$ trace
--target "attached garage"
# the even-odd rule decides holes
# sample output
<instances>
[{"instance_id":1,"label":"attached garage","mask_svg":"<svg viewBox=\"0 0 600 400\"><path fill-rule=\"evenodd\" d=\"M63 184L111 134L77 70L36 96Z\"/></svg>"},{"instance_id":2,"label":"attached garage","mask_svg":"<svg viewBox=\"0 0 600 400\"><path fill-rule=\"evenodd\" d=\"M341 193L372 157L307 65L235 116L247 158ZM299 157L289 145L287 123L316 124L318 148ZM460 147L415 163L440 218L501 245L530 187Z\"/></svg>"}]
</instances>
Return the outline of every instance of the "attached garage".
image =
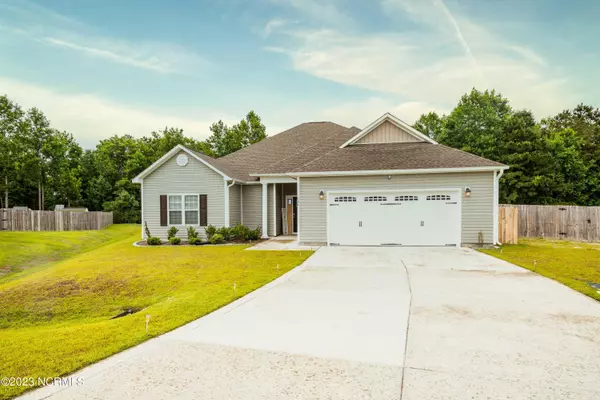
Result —
<instances>
[{"instance_id":1,"label":"attached garage","mask_svg":"<svg viewBox=\"0 0 600 400\"><path fill-rule=\"evenodd\" d=\"M455 189L410 190L396 191L365 191L353 192L339 191L329 192L327 196L328 245L356 245L427 246L459 246L461 242L461 188Z\"/></svg>"}]
</instances>

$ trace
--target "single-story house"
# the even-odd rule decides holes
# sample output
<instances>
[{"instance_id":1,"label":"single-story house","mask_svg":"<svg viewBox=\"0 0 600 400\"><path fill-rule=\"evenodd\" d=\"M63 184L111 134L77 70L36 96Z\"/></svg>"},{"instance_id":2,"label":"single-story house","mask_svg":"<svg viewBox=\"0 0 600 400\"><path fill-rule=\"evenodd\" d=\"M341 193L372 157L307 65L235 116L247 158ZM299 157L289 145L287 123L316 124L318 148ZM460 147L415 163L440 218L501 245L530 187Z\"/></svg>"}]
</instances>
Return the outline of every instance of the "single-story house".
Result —
<instances>
[{"instance_id":1,"label":"single-story house","mask_svg":"<svg viewBox=\"0 0 600 400\"><path fill-rule=\"evenodd\" d=\"M187 226L195 226L202 235L206 226L227 227L243 224L251 228L261 227L264 238L282 235L295 235L301 244L352 245L419 245L456 246L473 243L498 243L498 189L500 176L508 166L462 151L439 144L387 112L364 129L346 127L330 122L311 122L302 124L221 158L215 159L180 145L174 148L132 180L141 184L142 221L146 222L152 235L166 239L168 228L176 225L180 230L179 235L184 239Z\"/></svg>"}]
</instances>

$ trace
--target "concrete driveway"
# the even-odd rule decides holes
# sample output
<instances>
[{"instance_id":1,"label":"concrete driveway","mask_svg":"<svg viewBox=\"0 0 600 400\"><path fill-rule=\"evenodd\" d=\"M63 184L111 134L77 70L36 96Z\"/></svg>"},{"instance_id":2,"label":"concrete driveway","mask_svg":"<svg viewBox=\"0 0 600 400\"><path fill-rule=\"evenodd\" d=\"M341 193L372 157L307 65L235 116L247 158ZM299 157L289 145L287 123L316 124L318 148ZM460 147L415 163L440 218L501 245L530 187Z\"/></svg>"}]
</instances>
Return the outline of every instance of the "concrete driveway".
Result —
<instances>
[{"instance_id":1,"label":"concrete driveway","mask_svg":"<svg viewBox=\"0 0 600 400\"><path fill-rule=\"evenodd\" d=\"M323 247L302 266L244 298L201 319L80 371L73 377L85 379L83 386L47 387L28 394L29 398L75 399L155 399L169 398L200 399L600 399L600 304L559 284L504 262L468 249L438 248L367 248Z\"/></svg>"}]
</instances>

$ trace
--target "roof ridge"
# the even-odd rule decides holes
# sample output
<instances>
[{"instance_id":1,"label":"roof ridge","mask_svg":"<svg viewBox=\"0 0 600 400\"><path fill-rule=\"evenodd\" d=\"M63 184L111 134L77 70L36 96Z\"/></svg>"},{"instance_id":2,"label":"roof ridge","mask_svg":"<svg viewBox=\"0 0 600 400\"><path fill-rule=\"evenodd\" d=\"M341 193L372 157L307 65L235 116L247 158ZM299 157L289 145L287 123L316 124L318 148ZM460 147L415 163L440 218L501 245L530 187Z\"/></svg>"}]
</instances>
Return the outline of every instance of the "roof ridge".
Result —
<instances>
[{"instance_id":1,"label":"roof ridge","mask_svg":"<svg viewBox=\"0 0 600 400\"><path fill-rule=\"evenodd\" d=\"M245 147L234 152L218 158L217 159L223 160L241 152L245 152L245 150L257 144L259 144L272 141L274 139L280 138L290 133L294 130L304 125L315 124L321 123L324 124L329 124L341 127L345 129L349 129L334 122L328 121L324 121L320 122L316 121L314 122L304 122L285 130L278 133L272 136L268 136L268 137L260 141Z\"/></svg>"},{"instance_id":2,"label":"roof ridge","mask_svg":"<svg viewBox=\"0 0 600 400\"><path fill-rule=\"evenodd\" d=\"M283 163L291 158L307 152L317 146L328 140L332 139L332 136L336 137L345 133L351 129L342 126L338 124L332 123L333 124L341 127L345 129L345 130L339 132L322 140L318 141L313 145L297 153L295 153L291 155L265 167L275 167L280 164ZM300 165L303 166L309 163L307 163Z\"/></svg>"}]
</instances>

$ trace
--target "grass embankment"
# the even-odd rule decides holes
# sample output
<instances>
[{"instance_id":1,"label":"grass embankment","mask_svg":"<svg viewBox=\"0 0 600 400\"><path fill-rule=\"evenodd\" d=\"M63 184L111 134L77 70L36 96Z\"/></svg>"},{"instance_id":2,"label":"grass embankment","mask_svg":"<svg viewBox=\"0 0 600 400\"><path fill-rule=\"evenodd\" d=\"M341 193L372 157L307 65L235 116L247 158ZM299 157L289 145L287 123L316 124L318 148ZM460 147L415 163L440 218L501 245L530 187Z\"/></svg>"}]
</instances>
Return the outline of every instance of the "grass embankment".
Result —
<instances>
[{"instance_id":1,"label":"grass embankment","mask_svg":"<svg viewBox=\"0 0 600 400\"><path fill-rule=\"evenodd\" d=\"M131 245L139 236L139 226L114 227L129 231L125 239L47 266L34 267L38 270L0 284L0 375L20 377L50 377L64 375L198 318L254 290L295 267L310 256L311 252L277 252L243 251L247 246L186 247L136 248ZM0 387L0 399L15 396L28 388L22 387ZM109 319L127 309L140 310L134 314L116 319ZM145 329L146 314L151 316L148 335ZM27 247L20 244L13 248L29 254ZM233 292L233 283L237 286L236 297ZM65 233L54 233L61 237Z\"/></svg>"},{"instance_id":2,"label":"grass embankment","mask_svg":"<svg viewBox=\"0 0 600 400\"><path fill-rule=\"evenodd\" d=\"M0 282L15 278L15 272L28 273L33 272L42 267L48 267L51 263L72 257L78 254L84 253L105 245L131 236L136 228L132 225L113 225L105 229L97 231L53 232L0 232Z\"/></svg>"},{"instance_id":3,"label":"grass embankment","mask_svg":"<svg viewBox=\"0 0 600 400\"><path fill-rule=\"evenodd\" d=\"M587 282L600 283L600 244L541 239L520 239L518 245L502 245L502 252L498 249L491 249L479 250L482 252L512 263L557 281L573 289L600 301L600 293Z\"/></svg>"}]
</instances>

